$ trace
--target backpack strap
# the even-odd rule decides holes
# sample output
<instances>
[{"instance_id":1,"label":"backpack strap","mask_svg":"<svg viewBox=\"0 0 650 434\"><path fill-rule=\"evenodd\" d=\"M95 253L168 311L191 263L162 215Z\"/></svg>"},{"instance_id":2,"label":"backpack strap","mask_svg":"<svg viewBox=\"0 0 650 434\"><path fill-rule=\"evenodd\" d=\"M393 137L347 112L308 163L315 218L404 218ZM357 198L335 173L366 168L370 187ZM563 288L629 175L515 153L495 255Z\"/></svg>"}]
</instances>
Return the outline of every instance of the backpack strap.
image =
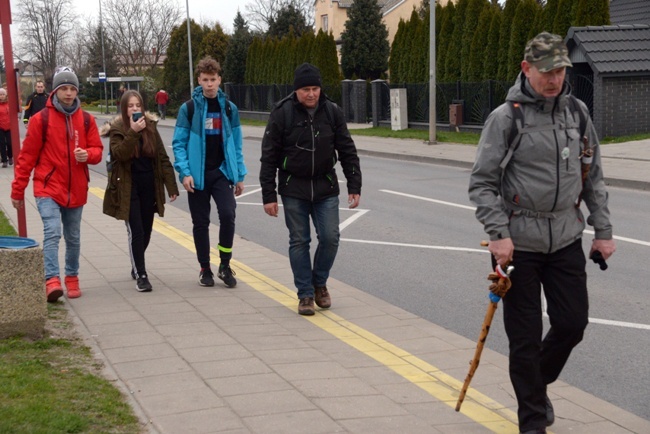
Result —
<instances>
[{"instance_id":1,"label":"backpack strap","mask_svg":"<svg viewBox=\"0 0 650 434\"><path fill-rule=\"evenodd\" d=\"M522 137L522 131L524 128L524 114L520 104L512 101L508 101L512 116L512 122L508 136L506 138L506 142L508 145L508 150L505 156L499 166L503 171L506 168L514 153L520 144Z\"/></svg>"},{"instance_id":2,"label":"backpack strap","mask_svg":"<svg viewBox=\"0 0 650 434\"><path fill-rule=\"evenodd\" d=\"M185 103L187 107L188 116L188 120L191 126L193 116L194 114L194 101L195 100L191 99L185 102ZM226 115L231 122L232 120L232 108L231 103L227 94L226 95L226 102L225 109Z\"/></svg>"},{"instance_id":3,"label":"backpack strap","mask_svg":"<svg viewBox=\"0 0 650 434\"><path fill-rule=\"evenodd\" d=\"M569 106L575 120L575 113L577 111L580 122L580 135L581 139L585 137L588 120L585 114L579 105L578 100L574 95L569 95Z\"/></svg>"},{"instance_id":4,"label":"backpack strap","mask_svg":"<svg viewBox=\"0 0 650 434\"><path fill-rule=\"evenodd\" d=\"M279 101L275 107L282 107L284 118L284 131L285 135L289 133L293 125L293 105L288 101L293 99L294 91L286 97ZM338 106L332 101L325 97L325 108L328 121L332 128L332 131L336 132L336 117L335 108Z\"/></svg>"},{"instance_id":5,"label":"backpack strap","mask_svg":"<svg viewBox=\"0 0 650 434\"><path fill-rule=\"evenodd\" d=\"M49 108L46 108L41 111L43 112L41 116L42 122L42 139L44 145L46 140L47 135L47 131L49 122ZM90 127L91 117L89 113L83 110L81 110L83 117L84 121L84 125L86 136L88 135Z\"/></svg>"}]
</instances>

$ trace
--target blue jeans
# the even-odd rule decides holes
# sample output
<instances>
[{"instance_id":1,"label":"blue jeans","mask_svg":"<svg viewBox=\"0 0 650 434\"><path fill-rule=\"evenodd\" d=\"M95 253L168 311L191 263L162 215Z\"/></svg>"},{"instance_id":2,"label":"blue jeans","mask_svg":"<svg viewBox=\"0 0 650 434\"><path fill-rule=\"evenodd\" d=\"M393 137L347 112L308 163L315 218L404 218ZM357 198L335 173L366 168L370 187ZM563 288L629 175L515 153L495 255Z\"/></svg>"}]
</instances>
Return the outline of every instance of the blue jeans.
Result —
<instances>
[{"instance_id":1,"label":"blue jeans","mask_svg":"<svg viewBox=\"0 0 650 434\"><path fill-rule=\"evenodd\" d=\"M309 201L286 196L282 196L286 224L290 234L289 258L294 278L294 283L298 290L298 298L314 297L314 286L325 286L335 259L338 249L340 236L339 229L339 200L338 196L329 197L318 202ZM310 255L310 245L311 239L310 216L313 221L318 240L318 244L314 257L313 268Z\"/></svg>"},{"instance_id":2,"label":"blue jeans","mask_svg":"<svg viewBox=\"0 0 650 434\"><path fill-rule=\"evenodd\" d=\"M45 276L46 280L52 277L60 277L59 261L58 256L59 241L62 234L62 226L66 246L65 261L65 276L77 276L79 268L80 246L80 230L83 207L73 208L67 208L59 206L52 198L46 197L36 197L36 203L44 225L44 232L43 247Z\"/></svg>"}]
</instances>

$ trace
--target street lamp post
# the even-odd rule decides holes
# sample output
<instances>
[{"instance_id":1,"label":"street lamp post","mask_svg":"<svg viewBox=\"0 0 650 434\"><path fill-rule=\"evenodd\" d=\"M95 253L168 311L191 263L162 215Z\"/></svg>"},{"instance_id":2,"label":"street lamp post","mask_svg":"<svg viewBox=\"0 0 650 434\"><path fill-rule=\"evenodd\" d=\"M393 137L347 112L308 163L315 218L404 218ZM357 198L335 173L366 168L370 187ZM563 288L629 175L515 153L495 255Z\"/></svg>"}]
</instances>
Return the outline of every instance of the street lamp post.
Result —
<instances>
[{"instance_id":1,"label":"street lamp post","mask_svg":"<svg viewBox=\"0 0 650 434\"><path fill-rule=\"evenodd\" d=\"M429 49L430 65L429 92L429 139L428 144L432 145L437 144L436 137L436 53L435 46L436 42L435 37L435 10L436 2L435 0L431 0L429 4L430 10L430 51Z\"/></svg>"},{"instance_id":2,"label":"street lamp post","mask_svg":"<svg viewBox=\"0 0 650 434\"><path fill-rule=\"evenodd\" d=\"M99 0L100 25L100 30L102 50L102 64L103 72L106 73L105 51L104 44L104 37L103 26L102 13L101 0ZM108 82L104 81L104 92L105 96L106 114L109 114L108 103L107 83Z\"/></svg>"},{"instance_id":3,"label":"street lamp post","mask_svg":"<svg viewBox=\"0 0 650 434\"><path fill-rule=\"evenodd\" d=\"M193 68L192 55L191 36L190 27L189 4L189 0L186 0L187 25L188 43L189 70L190 92L190 98L193 92Z\"/></svg>"}]
</instances>

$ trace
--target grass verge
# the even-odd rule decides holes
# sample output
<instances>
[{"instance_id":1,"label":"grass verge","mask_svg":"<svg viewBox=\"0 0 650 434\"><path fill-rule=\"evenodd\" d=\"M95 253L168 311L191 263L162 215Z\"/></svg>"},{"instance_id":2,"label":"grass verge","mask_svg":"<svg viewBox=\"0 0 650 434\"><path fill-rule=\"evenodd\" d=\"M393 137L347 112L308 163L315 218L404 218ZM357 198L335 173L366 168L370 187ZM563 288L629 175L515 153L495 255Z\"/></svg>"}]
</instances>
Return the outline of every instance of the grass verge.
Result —
<instances>
[{"instance_id":1,"label":"grass verge","mask_svg":"<svg viewBox=\"0 0 650 434\"><path fill-rule=\"evenodd\" d=\"M27 434L90 433L125 433L134 434L143 432L141 424L119 390L101 375L102 365L94 358L89 348L83 344L69 319L67 311L61 303L48 304L45 338L38 340L33 340L17 337L0 340L0 433ZM0 235L17 235L4 214L0 211Z\"/></svg>"}]
</instances>

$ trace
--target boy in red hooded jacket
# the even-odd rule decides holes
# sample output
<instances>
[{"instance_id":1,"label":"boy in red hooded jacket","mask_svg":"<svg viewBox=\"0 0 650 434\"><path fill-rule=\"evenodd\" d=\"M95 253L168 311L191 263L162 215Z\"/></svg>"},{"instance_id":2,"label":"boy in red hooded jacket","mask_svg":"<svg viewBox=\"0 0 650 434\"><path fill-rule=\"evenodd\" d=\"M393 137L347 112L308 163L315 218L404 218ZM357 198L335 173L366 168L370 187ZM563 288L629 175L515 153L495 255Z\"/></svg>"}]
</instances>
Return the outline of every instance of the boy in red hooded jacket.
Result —
<instances>
[{"instance_id":1,"label":"boy in red hooded jacket","mask_svg":"<svg viewBox=\"0 0 650 434\"><path fill-rule=\"evenodd\" d=\"M68 298L76 298L81 296L78 277L80 250L80 229L83 206L87 201L89 174L88 164L98 164L102 159L103 147L94 118L80 109L80 102L77 97L79 86L78 78L70 67L57 68L53 81L53 88L45 108L30 119L27 134L16 162L11 195L13 206L18 209L24 207L24 192L33 170L34 197L44 225L43 247L45 271L47 302L56 302L63 294L59 271L58 248L62 230L66 245L65 266L65 282Z\"/></svg>"}]
</instances>

